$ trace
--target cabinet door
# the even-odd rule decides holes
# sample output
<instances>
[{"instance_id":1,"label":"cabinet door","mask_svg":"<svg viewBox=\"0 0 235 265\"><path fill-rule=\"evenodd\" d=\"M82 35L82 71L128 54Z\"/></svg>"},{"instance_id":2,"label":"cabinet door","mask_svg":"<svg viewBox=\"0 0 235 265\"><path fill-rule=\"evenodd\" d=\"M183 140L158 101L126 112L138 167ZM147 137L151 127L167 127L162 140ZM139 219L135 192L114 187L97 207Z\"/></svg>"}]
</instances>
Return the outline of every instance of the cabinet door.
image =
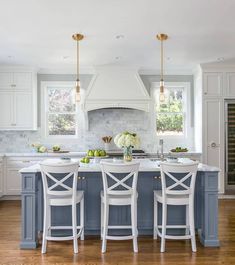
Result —
<instances>
[{"instance_id":1,"label":"cabinet door","mask_svg":"<svg viewBox=\"0 0 235 265\"><path fill-rule=\"evenodd\" d=\"M224 133L223 132L224 128L223 117L222 112L223 114L223 101L220 99L204 99L204 111L205 115L204 126L204 143L203 162L209 165L217 167L221 169L219 181L219 188L222 193L224 189L224 183L223 179L224 171L224 141L223 137Z\"/></svg>"},{"instance_id":2,"label":"cabinet door","mask_svg":"<svg viewBox=\"0 0 235 265\"><path fill-rule=\"evenodd\" d=\"M9 72L10 73L6 72L1 72L0 75L0 91L8 91L12 89L13 89L13 74Z\"/></svg>"},{"instance_id":3,"label":"cabinet door","mask_svg":"<svg viewBox=\"0 0 235 265\"><path fill-rule=\"evenodd\" d=\"M28 72L19 72L18 74L16 71L13 75L14 78L13 79L14 87L16 91L31 91L32 87L32 73Z\"/></svg>"},{"instance_id":4,"label":"cabinet door","mask_svg":"<svg viewBox=\"0 0 235 265\"><path fill-rule=\"evenodd\" d=\"M221 73L204 73L203 76L203 92L205 97L212 97L216 96L216 97L224 95L223 94L223 74Z\"/></svg>"},{"instance_id":5,"label":"cabinet door","mask_svg":"<svg viewBox=\"0 0 235 265\"><path fill-rule=\"evenodd\" d=\"M21 174L19 172L19 168L9 168L6 170L5 185L5 191L6 195L20 195L21 191Z\"/></svg>"},{"instance_id":6,"label":"cabinet door","mask_svg":"<svg viewBox=\"0 0 235 265\"><path fill-rule=\"evenodd\" d=\"M79 175L82 179L82 189L84 190L85 206L85 229L88 230L99 230L100 228L100 209L101 207L100 192L102 189L102 179L101 172L89 172L89 174L80 172Z\"/></svg>"},{"instance_id":7,"label":"cabinet door","mask_svg":"<svg viewBox=\"0 0 235 265\"><path fill-rule=\"evenodd\" d=\"M0 92L0 129L7 129L11 127L13 123L13 114L14 116L13 109L13 92Z\"/></svg>"},{"instance_id":8,"label":"cabinet door","mask_svg":"<svg viewBox=\"0 0 235 265\"><path fill-rule=\"evenodd\" d=\"M160 189L160 172L155 172L157 173L151 172L139 172L137 191L139 190L142 192L139 195L137 204L138 208L138 226L142 229L152 229L153 227L153 204L154 202L153 191L156 190Z\"/></svg>"},{"instance_id":9,"label":"cabinet door","mask_svg":"<svg viewBox=\"0 0 235 265\"><path fill-rule=\"evenodd\" d=\"M3 195L3 163L1 159L0 161L0 197L4 196Z\"/></svg>"},{"instance_id":10,"label":"cabinet door","mask_svg":"<svg viewBox=\"0 0 235 265\"><path fill-rule=\"evenodd\" d=\"M226 76L226 97L230 98L232 98L230 97L235 98L235 73L227 73Z\"/></svg>"},{"instance_id":11,"label":"cabinet door","mask_svg":"<svg viewBox=\"0 0 235 265\"><path fill-rule=\"evenodd\" d=\"M15 92L15 127L21 129L28 129L33 128L33 112L32 99L32 95L31 93Z\"/></svg>"}]
</instances>

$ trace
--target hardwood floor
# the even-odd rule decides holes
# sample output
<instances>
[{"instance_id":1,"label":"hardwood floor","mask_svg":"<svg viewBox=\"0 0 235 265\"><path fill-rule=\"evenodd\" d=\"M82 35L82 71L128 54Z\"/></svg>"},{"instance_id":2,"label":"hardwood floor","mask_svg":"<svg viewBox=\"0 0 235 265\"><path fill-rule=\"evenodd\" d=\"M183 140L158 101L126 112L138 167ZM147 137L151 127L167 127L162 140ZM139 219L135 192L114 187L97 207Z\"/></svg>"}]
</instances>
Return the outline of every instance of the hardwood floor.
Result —
<instances>
[{"instance_id":1,"label":"hardwood floor","mask_svg":"<svg viewBox=\"0 0 235 265\"><path fill-rule=\"evenodd\" d=\"M35 250L19 250L20 232L20 201L0 201L0 264L88 264L121 264L143 264L147 265L151 264L178 265L201 264L199 265L235 264L235 200L220 200L219 207L219 237L221 241L221 248L204 248L197 242L198 253L191 253L190 241L166 241L166 253L160 253L160 241L155 241L148 237L140 237L138 241L139 245L139 253L134 254L132 250L132 241L108 241L107 250L107 254L101 254L101 241L97 238L86 238L84 242L79 241L79 254L75 255L73 253L72 241L62 242L49 242L47 254L42 255L39 248Z\"/></svg>"}]
</instances>

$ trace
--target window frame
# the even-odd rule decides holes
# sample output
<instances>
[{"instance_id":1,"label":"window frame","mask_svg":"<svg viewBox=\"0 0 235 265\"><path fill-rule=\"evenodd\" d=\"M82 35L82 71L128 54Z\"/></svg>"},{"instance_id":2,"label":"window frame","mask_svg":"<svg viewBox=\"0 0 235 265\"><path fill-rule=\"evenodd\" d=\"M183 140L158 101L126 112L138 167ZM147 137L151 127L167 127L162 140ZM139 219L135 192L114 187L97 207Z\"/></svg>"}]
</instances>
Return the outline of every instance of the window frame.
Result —
<instances>
[{"instance_id":1,"label":"window frame","mask_svg":"<svg viewBox=\"0 0 235 265\"><path fill-rule=\"evenodd\" d=\"M157 133L157 129L156 125L157 117L158 112L156 111L157 97L157 90L160 90L159 83L155 82L153 84L154 91L153 96L154 94L154 125L156 136L165 139L184 139L188 138L190 130L191 107L191 86L190 82L165 82L165 88L183 88L184 91L183 96L183 101L184 103L182 112L174 112L176 113L170 112L173 114L183 113L183 134L181 135L161 135Z\"/></svg>"},{"instance_id":2,"label":"window frame","mask_svg":"<svg viewBox=\"0 0 235 265\"><path fill-rule=\"evenodd\" d=\"M70 81L42 81L41 84L41 126L43 134L44 139L47 140L58 140L62 141L65 140L65 141L69 140L73 140L78 138L78 106L77 101L75 107L75 112L57 112L54 114L74 114L75 116L75 135L49 135L48 120L49 122L49 113L51 113L47 110L49 109L48 102L47 91L49 87L61 88L65 88L70 87L75 89L75 85L74 82Z\"/></svg>"}]
</instances>

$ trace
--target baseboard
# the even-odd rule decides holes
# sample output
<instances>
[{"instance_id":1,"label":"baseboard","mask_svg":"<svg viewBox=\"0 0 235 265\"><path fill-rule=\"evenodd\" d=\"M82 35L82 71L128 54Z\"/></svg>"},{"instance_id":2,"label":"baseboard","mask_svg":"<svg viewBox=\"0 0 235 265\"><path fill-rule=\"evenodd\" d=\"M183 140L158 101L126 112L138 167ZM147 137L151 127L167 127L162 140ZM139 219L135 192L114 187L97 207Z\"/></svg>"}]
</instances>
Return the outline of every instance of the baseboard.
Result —
<instances>
[{"instance_id":1,"label":"baseboard","mask_svg":"<svg viewBox=\"0 0 235 265\"><path fill-rule=\"evenodd\" d=\"M0 198L0 202L2 200L21 200L21 196L19 195L4 195L4 196Z\"/></svg>"},{"instance_id":2,"label":"baseboard","mask_svg":"<svg viewBox=\"0 0 235 265\"><path fill-rule=\"evenodd\" d=\"M235 195L229 195L223 194L219 194L218 197L220 199L235 199Z\"/></svg>"}]
</instances>

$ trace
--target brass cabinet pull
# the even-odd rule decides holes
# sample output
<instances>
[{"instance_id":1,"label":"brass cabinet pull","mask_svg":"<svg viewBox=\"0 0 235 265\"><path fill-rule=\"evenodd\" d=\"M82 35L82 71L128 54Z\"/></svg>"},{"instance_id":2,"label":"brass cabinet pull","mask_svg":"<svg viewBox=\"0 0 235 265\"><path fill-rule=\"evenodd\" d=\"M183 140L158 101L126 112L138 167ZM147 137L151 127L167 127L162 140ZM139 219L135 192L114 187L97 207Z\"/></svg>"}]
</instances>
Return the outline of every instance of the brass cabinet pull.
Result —
<instances>
[{"instance_id":1,"label":"brass cabinet pull","mask_svg":"<svg viewBox=\"0 0 235 265\"><path fill-rule=\"evenodd\" d=\"M80 176L77 177L80 181L81 177Z\"/></svg>"},{"instance_id":2,"label":"brass cabinet pull","mask_svg":"<svg viewBox=\"0 0 235 265\"><path fill-rule=\"evenodd\" d=\"M24 160L24 161L21 162L23 163L28 163L32 162L28 160Z\"/></svg>"}]
</instances>

